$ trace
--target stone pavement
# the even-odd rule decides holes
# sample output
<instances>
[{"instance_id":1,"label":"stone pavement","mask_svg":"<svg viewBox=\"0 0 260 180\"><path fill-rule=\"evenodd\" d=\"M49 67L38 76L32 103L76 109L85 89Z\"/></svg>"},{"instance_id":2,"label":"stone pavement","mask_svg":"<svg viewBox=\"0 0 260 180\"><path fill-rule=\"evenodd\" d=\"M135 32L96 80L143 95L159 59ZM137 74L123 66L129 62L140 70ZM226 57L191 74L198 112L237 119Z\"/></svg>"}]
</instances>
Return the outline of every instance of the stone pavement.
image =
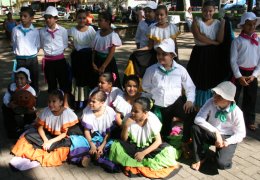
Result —
<instances>
[{"instance_id":1,"label":"stone pavement","mask_svg":"<svg viewBox=\"0 0 260 180\"><path fill-rule=\"evenodd\" d=\"M243 142L239 144L233 159L233 168L229 170L217 170L211 160L207 161L199 173L189 168L190 167L191 160L180 159L180 163L182 168L177 175L171 179L190 179L188 180L197 179L230 179L234 180L238 179L249 180L259 180L260 178L260 119L260 88L258 88L257 120L258 128L256 132L248 132L247 136ZM119 180L130 179L122 173L111 174L106 172L101 168L92 164L87 168L83 168L65 163L61 166L57 167L38 167L27 171L21 172L11 169L8 163L13 156L9 153L12 146L15 142L9 140L6 137L3 126L2 116L0 116L0 179L58 179L56 180L65 179L83 179L100 180L104 179L109 180ZM0 86L1 98L5 91L8 83L10 83L10 79L11 73L13 56L8 42L4 40L2 35L0 34ZM189 58L192 46L194 45L191 33L184 33L178 38L179 56L182 64L185 65ZM122 47L117 49L116 54L118 64L121 75L131 52L136 48L133 40L125 40ZM42 73L41 72L40 85L41 92L39 98L40 100L39 107L44 107L46 104L46 91L47 87L44 82ZM145 178L131 178L140 180ZM42 56L42 52L40 52L38 56Z\"/></svg>"}]
</instances>

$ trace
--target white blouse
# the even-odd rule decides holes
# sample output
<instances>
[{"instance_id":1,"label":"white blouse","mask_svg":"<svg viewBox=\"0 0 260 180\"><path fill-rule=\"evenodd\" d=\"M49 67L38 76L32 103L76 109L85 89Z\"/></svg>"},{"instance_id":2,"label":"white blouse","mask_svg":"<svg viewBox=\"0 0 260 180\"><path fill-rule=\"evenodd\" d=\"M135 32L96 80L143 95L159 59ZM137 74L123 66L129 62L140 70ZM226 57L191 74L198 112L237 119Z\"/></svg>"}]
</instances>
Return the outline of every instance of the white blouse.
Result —
<instances>
[{"instance_id":1,"label":"white blouse","mask_svg":"<svg viewBox=\"0 0 260 180\"><path fill-rule=\"evenodd\" d=\"M82 120L82 124L84 128L90 130L91 132L92 133L97 131L103 135L103 136L108 133L109 133L114 124L115 119L116 115L115 111L110 107L109 106L105 106L105 110L103 115L99 117L96 117L93 112L89 107L86 107L83 111Z\"/></svg>"},{"instance_id":2,"label":"white blouse","mask_svg":"<svg viewBox=\"0 0 260 180\"><path fill-rule=\"evenodd\" d=\"M196 17L197 24L199 29L200 33L204 35L208 38L212 40L216 40L218 32L220 28L220 21L216 19L214 19L213 23L211 25L207 25L203 22L202 18L200 18ZM195 39L195 44L198 45L205 45L205 44Z\"/></svg>"},{"instance_id":3,"label":"white blouse","mask_svg":"<svg viewBox=\"0 0 260 180\"><path fill-rule=\"evenodd\" d=\"M79 31L76 27L72 27L69 31L68 29L68 35L72 37L73 39L73 43L76 50L78 51L85 48L91 48L92 44L93 39L94 40L96 33L96 32L92 26L88 26L88 29L84 32Z\"/></svg>"},{"instance_id":4,"label":"white blouse","mask_svg":"<svg viewBox=\"0 0 260 180\"><path fill-rule=\"evenodd\" d=\"M129 126L128 131L129 137L131 142L136 144L137 146L138 147L142 147L140 148L146 147L150 145L154 142L155 138L160 132L162 125L160 121L157 117L156 115L151 112L148 112L148 119L146 124L142 127L135 122L134 122Z\"/></svg>"},{"instance_id":5,"label":"white blouse","mask_svg":"<svg viewBox=\"0 0 260 180\"><path fill-rule=\"evenodd\" d=\"M163 28L157 27L156 25L150 26L147 37L150 39L154 40L154 46L162 41L162 40L170 38L174 39L178 38L177 37L180 33L178 28L175 24L169 23L169 25L167 27Z\"/></svg>"},{"instance_id":6,"label":"white blouse","mask_svg":"<svg viewBox=\"0 0 260 180\"><path fill-rule=\"evenodd\" d=\"M146 20L143 20L139 22L136 33L135 38L136 43L140 43L140 48L144 47L148 45L148 42L149 40L147 36L149 29L149 27L150 27L154 25L155 24L157 23L153 23L149 26L148 25L145 21Z\"/></svg>"},{"instance_id":7,"label":"white blouse","mask_svg":"<svg viewBox=\"0 0 260 180\"><path fill-rule=\"evenodd\" d=\"M101 36L100 34L100 30L98 31L97 32L95 38L92 45L93 49L97 51L97 52L106 53L106 54L109 53L109 49L113 46L117 46L118 47L122 45L121 39L117 33L113 31L113 32L105 36Z\"/></svg>"},{"instance_id":8,"label":"white blouse","mask_svg":"<svg viewBox=\"0 0 260 180\"><path fill-rule=\"evenodd\" d=\"M38 119L38 124L43 126L47 131L54 135L59 135L62 133L66 132L66 129L78 123L78 118L76 114L69 108L67 108L63 111L61 115L55 116L48 107L46 107L41 114Z\"/></svg>"}]
</instances>

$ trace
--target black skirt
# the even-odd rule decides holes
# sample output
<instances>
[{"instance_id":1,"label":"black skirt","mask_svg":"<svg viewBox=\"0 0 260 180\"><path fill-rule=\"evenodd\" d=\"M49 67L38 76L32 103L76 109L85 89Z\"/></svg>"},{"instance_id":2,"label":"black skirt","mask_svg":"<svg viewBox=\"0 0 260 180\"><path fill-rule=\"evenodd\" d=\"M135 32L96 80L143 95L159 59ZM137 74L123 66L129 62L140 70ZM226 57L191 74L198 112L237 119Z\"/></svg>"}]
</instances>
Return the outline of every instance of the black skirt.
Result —
<instances>
[{"instance_id":1,"label":"black skirt","mask_svg":"<svg viewBox=\"0 0 260 180\"><path fill-rule=\"evenodd\" d=\"M116 81L115 79L113 86L117 87L121 89L122 89L120 79L116 62L115 58L113 57L109 64L107 66L104 72L108 72L115 73L116 77ZM99 69L102 66L106 59L108 54L107 54L96 52L95 60L95 64ZM92 78L93 82L93 88L97 86L99 78L99 73L95 71L93 74Z\"/></svg>"},{"instance_id":2,"label":"black skirt","mask_svg":"<svg viewBox=\"0 0 260 180\"><path fill-rule=\"evenodd\" d=\"M206 90L210 89L214 87L224 80L224 77L228 75L227 74L226 69L223 68L223 63L221 59L220 53L220 47L218 46L213 45L205 46L196 46L198 45L194 46L190 57L190 61L188 62L187 69L197 89L202 90Z\"/></svg>"},{"instance_id":3,"label":"black skirt","mask_svg":"<svg viewBox=\"0 0 260 180\"><path fill-rule=\"evenodd\" d=\"M92 63L92 51L90 48L86 48L79 51L74 50L71 54L71 64L73 76L75 80L76 84L76 86L82 87L86 86L90 86L92 82L92 76L93 72Z\"/></svg>"}]
</instances>

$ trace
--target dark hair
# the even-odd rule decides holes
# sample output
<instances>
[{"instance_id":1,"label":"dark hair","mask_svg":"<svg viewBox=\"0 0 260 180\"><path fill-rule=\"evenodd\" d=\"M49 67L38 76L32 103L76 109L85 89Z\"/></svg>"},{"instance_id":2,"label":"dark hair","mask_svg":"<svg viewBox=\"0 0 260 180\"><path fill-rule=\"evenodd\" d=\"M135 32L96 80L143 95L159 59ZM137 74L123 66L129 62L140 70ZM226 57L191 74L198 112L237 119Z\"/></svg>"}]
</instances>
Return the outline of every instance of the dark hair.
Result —
<instances>
[{"instance_id":1,"label":"dark hair","mask_svg":"<svg viewBox=\"0 0 260 180\"><path fill-rule=\"evenodd\" d=\"M110 25L112 21L112 14L106 11L102 12L101 11L98 15L98 17L104 19L104 20L109 22Z\"/></svg>"},{"instance_id":2,"label":"dark hair","mask_svg":"<svg viewBox=\"0 0 260 180\"><path fill-rule=\"evenodd\" d=\"M167 13L165 14L168 14L168 11L166 6L164 5L158 5L156 11L161 10L163 10Z\"/></svg>"},{"instance_id":3,"label":"dark hair","mask_svg":"<svg viewBox=\"0 0 260 180\"><path fill-rule=\"evenodd\" d=\"M137 103L141 105L142 106L142 110L145 112L150 111L152 107L152 100L148 99L150 98L144 97L140 97L136 99L135 99L134 103Z\"/></svg>"},{"instance_id":4,"label":"dark hair","mask_svg":"<svg viewBox=\"0 0 260 180\"><path fill-rule=\"evenodd\" d=\"M59 100L64 102L64 92L60 89L56 89L54 90L49 93L49 97L52 96L54 96L58 98Z\"/></svg>"},{"instance_id":5,"label":"dark hair","mask_svg":"<svg viewBox=\"0 0 260 180\"><path fill-rule=\"evenodd\" d=\"M213 6L215 8L216 5L214 1L212 0L208 0L204 2L202 7Z\"/></svg>"},{"instance_id":6,"label":"dark hair","mask_svg":"<svg viewBox=\"0 0 260 180\"><path fill-rule=\"evenodd\" d=\"M21 7L20 12L20 14L24 12L27 12L31 17L34 16L35 13L34 12L32 8L30 7Z\"/></svg>"},{"instance_id":7,"label":"dark hair","mask_svg":"<svg viewBox=\"0 0 260 180\"><path fill-rule=\"evenodd\" d=\"M15 78L17 74L23 74L26 78L28 82L28 76L25 72L21 71L15 73Z\"/></svg>"},{"instance_id":8,"label":"dark hair","mask_svg":"<svg viewBox=\"0 0 260 180\"><path fill-rule=\"evenodd\" d=\"M97 99L101 102L105 102L107 98L107 94L103 91L101 90L97 90L93 92L90 96L90 98L95 97L93 96L97 96Z\"/></svg>"},{"instance_id":9,"label":"dark hair","mask_svg":"<svg viewBox=\"0 0 260 180\"><path fill-rule=\"evenodd\" d=\"M140 81L138 77L139 76L133 75L128 75L130 76L126 76L124 80L124 89L128 81L132 81L136 82L136 83L138 86L139 88L140 82Z\"/></svg>"},{"instance_id":10,"label":"dark hair","mask_svg":"<svg viewBox=\"0 0 260 180\"><path fill-rule=\"evenodd\" d=\"M77 18L79 14L85 13L86 15L86 10L82 9L79 9L76 14L76 16Z\"/></svg>"},{"instance_id":11,"label":"dark hair","mask_svg":"<svg viewBox=\"0 0 260 180\"><path fill-rule=\"evenodd\" d=\"M107 82L112 83L113 86L114 82L114 78L112 73L110 72L104 72L106 73L102 73L99 77L104 77Z\"/></svg>"}]
</instances>

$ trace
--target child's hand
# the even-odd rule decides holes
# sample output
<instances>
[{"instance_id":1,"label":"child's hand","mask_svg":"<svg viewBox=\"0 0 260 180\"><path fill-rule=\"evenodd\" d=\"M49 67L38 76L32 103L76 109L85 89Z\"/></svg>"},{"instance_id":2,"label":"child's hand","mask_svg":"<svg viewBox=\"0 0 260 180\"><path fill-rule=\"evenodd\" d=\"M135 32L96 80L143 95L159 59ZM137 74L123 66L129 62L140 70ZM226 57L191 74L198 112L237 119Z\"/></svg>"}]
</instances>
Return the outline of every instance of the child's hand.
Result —
<instances>
[{"instance_id":1,"label":"child's hand","mask_svg":"<svg viewBox=\"0 0 260 180\"><path fill-rule=\"evenodd\" d=\"M91 142L91 145L90 143L91 148L89 152L92 156L93 155L97 153L97 148L93 142Z\"/></svg>"},{"instance_id":2,"label":"child's hand","mask_svg":"<svg viewBox=\"0 0 260 180\"><path fill-rule=\"evenodd\" d=\"M238 79L240 84L240 85L244 86L248 86L249 85L247 81L247 78L249 77L242 76Z\"/></svg>"},{"instance_id":3,"label":"child's hand","mask_svg":"<svg viewBox=\"0 0 260 180\"><path fill-rule=\"evenodd\" d=\"M124 124L124 126L128 127L133 123L135 122L132 118L128 118Z\"/></svg>"},{"instance_id":4,"label":"child's hand","mask_svg":"<svg viewBox=\"0 0 260 180\"><path fill-rule=\"evenodd\" d=\"M222 148L223 146L223 140L221 134L218 132L216 132L216 139L215 146L218 148Z\"/></svg>"},{"instance_id":5,"label":"child's hand","mask_svg":"<svg viewBox=\"0 0 260 180\"><path fill-rule=\"evenodd\" d=\"M254 81L255 77L253 76L248 76L250 77L246 77L246 82L249 84Z\"/></svg>"},{"instance_id":6,"label":"child's hand","mask_svg":"<svg viewBox=\"0 0 260 180\"><path fill-rule=\"evenodd\" d=\"M98 72L99 70L95 63L92 63L93 69Z\"/></svg>"},{"instance_id":7,"label":"child's hand","mask_svg":"<svg viewBox=\"0 0 260 180\"><path fill-rule=\"evenodd\" d=\"M97 153L100 155L104 154L103 153L104 146L102 145L100 145L97 149Z\"/></svg>"},{"instance_id":8,"label":"child's hand","mask_svg":"<svg viewBox=\"0 0 260 180\"><path fill-rule=\"evenodd\" d=\"M135 155L135 159L140 162L144 159L145 155L145 153L141 152L137 152Z\"/></svg>"},{"instance_id":9,"label":"child's hand","mask_svg":"<svg viewBox=\"0 0 260 180\"><path fill-rule=\"evenodd\" d=\"M193 103L190 101L186 101L186 102L183 107L183 108L186 114L187 112L188 114L192 112L193 112L194 108Z\"/></svg>"},{"instance_id":10,"label":"child's hand","mask_svg":"<svg viewBox=\"0 0 260 180\"><path fill-rule=\"evenodd\" d=\"M100 74L104 73L106 67L105 67L102 65L98 70Z\"/></svg>"},{"instance_id":11,"label":"child's hand","mask_svg":"<svg viewBox=\"0 0 260 180\"><path fill-rule=\"evenodd\" d=\"M228 145L229 145L227 141L224 140L223 143L223 147L228 147Z\"/></svg>"},{"instance_id":12,"label":"child's hand","mask_svg":"<svg viewBox=\"0 0 260 180\"><path fill-rule=\"evenodd\" d=\"M47 140L49 141L45 141L42 146L45 151L46 149L46 151L50 149L50 148L53 143L51 140Z\"/></svg>"}]
</instances>

